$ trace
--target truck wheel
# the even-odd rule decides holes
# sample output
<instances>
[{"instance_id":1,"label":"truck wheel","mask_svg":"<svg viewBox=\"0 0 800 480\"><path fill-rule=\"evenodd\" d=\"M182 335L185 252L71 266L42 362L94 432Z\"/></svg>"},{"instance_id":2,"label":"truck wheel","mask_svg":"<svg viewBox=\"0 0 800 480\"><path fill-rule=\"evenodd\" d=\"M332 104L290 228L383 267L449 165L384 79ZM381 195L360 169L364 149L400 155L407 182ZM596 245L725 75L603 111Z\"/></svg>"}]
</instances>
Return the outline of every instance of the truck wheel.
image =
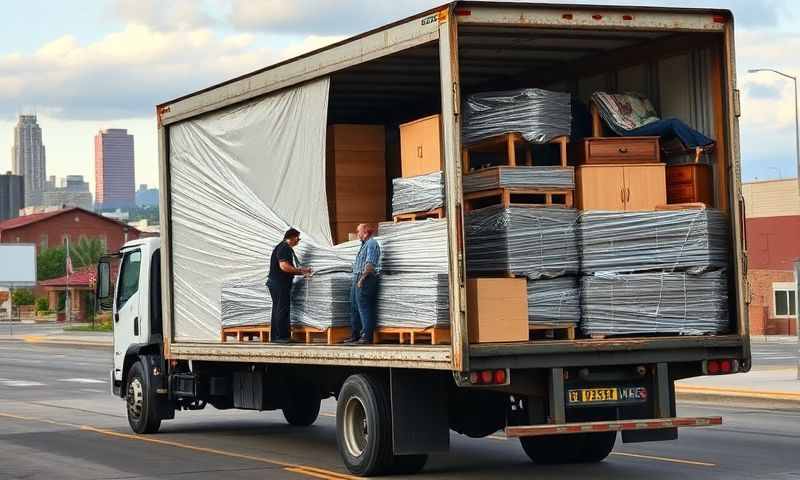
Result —
<instances>
[{"instance_id":1,"label":"truck wheel","mask_svg":"<svg viewBox=\"0 0 800 480\"><path fill-rule=\"evenodd\" d=\"M525 452L534 463L546 465L573 463L593 463L600 462L608 456L613 448L616 438L616 432L600 432L594 433L551 435L519 438Z\"/></svg>"},{"instance_id":2,"label":"truck wheel","mask_svg":"<svg viewBox=\"0 0 800 480\"><path fill-rule=\"evenodd\" d=\"M599 432L595 433L588 433L584 434L583 447L577 461L583 463L595 463L603 461L609 455L613 449L617 436L616 432Z\"/></svg>"},{"instance_id":3,"label":"truck wheel","mask_svg":"<svg viewBox=\"0 0 800 480\"><path fill-rule=\"evenodd\" d=\"M355 475L370 476L386 473L392 467L393 457L390 410L387 394L387 386L373 375L357 374L349 377L344 383L339 394L337 406L337 446L341 457L347 469Z\"/></svg>"},{"instance_id":4,"label":"truck wheel","mask_svg":"<svg viewBox=\"0 0 800 480\"><path fill-rule=\"evenodd\" d=\"M293 426L306 427L312 425L317 419L319 414L321 401L316 392L306 392L310 396L292 395L289 404L282 409L284 417L289 424Z\"/></svg>"},{"instance_id":5,"label":"truck wheel","mask_svg":"<svg viewBox=\"0 0 800 480\"><path fill-rule=\"evenodd\" d=\"M157 413L154 396L145 377L145 373L144 368L141 362L137 361L131 368L128 373L128 379L126 391L127 411L127 415L129 423L133 431L138 434L144 434L155 433L160 429L161 419Z\"/></svg>"},{"instance_id":6,"label":"truck wheel","mask_svg":"<svg viewBox=\"0 0 800 480\"><path fill-rule=\"evenodd\" d=\"M420 454L418 455L395 455L393 458L393 464L388 470L391 474L400 475L411 475L420 472L424 467L428 459L428 454Z\"/></svg>"}]
</instances>

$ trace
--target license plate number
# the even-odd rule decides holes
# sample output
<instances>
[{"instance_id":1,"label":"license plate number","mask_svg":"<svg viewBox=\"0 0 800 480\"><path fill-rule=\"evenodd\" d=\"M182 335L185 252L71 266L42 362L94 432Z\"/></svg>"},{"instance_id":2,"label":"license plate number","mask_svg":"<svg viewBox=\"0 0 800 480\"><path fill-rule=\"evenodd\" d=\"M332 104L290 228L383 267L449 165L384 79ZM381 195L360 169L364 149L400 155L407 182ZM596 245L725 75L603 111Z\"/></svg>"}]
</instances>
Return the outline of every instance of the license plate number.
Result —
<instances>
[{"instance_id":1,"label":"license plate number","mask_svg":"<svg viewBox=\"0 0 800 480\"><path fill-rule=\"evenodd\" d=\"M606 387L602 388L590 388L570 389L567 393L568 405L581 405L605 403L639 403L647 401L647 390L643 387Z\"/></svg>"}]
</instances>

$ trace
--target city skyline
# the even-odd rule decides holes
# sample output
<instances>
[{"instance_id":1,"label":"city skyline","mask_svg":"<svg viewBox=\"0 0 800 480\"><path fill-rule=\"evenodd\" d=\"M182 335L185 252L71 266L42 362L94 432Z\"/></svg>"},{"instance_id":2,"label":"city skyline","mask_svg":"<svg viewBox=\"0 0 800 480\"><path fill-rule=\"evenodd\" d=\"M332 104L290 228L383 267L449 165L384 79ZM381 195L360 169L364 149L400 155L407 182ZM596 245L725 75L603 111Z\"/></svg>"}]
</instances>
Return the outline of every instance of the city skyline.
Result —
<instances>
[{"instance_id":1,"label":"city skyline","mask_svg":"<svg viewBox=\"0 0 800 480\"><path fill-rule=\"evenodd\" d=\"M99 209L112 208L127 208L135 205L134 182L135 177L134 154L134 137L128 133L126 129L101 129L95 136L95 204Z\"/></svg>"},{"instance_id":2,"label":"city skyline","mask_svg":"<svg viewBox=\"0 0 800 480\"><path fill-rule=\"evenodd\" d=\"M41 204L43 193L46 189L46 179L47 175L46 164L46 150L43 142L41 126L38 124L36 115L19 115L17 123L14 128L14 140L11 149L12 172L23 177L25 206Z\"/></svg>"}]
</instances>

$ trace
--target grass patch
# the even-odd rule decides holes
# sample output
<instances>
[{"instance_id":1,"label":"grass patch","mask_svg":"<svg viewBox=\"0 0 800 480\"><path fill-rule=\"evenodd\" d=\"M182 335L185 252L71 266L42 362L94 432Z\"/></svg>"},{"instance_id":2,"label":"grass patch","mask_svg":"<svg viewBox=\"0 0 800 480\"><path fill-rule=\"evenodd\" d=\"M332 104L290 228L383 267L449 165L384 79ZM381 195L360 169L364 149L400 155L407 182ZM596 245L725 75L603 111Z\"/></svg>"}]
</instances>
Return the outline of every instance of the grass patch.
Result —
<instances>
[{"instance_id":1,"label":"grass patch","mask_svg":"<svg viewBox=\"0 0 800 480\"><path fill-rule=\"evenodd\" d=\"M90 323L89 325L84 325L68 327L64 327L64 331L81 332L112 332L113 328L111 323L96 323L93 327Z\"/></svg>"}]
</instances>

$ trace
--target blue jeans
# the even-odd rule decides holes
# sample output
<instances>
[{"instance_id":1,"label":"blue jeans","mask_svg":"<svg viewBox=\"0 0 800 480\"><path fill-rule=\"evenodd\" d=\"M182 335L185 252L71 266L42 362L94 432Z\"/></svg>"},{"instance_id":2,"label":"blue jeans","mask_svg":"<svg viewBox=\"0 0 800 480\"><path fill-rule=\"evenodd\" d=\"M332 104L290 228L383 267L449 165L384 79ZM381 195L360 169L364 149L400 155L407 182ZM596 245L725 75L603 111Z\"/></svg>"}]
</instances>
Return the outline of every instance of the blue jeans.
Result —
<instances>
[{"instance_id":1,"label":"blue jeans","mask_svg":"<svg viewBox=\"0 0 800 480\"><path fill-rule=\"evenodd\" d=\"M659 136L666 140L669 140L677 137L687 148L694 148L698 146L707 146L713 144L714 140L693 129L680 120L675 118L666 118L625 132L623 136Z\"/></svg>"},{"instance_id":2,"label":"blue jeans","mask_svg":"<svg viewBox=\"0 0 800 480\"><path fill-rule=\"evenodd\" d=\"M357 284L360 274L354 274L351 291L351 312L352 338L366 338L372 341L374 332L376 325L376 307L378 278L374 273L369 275L364 279L362 288L358 288Z\"/></svg>"}]
</instances>

